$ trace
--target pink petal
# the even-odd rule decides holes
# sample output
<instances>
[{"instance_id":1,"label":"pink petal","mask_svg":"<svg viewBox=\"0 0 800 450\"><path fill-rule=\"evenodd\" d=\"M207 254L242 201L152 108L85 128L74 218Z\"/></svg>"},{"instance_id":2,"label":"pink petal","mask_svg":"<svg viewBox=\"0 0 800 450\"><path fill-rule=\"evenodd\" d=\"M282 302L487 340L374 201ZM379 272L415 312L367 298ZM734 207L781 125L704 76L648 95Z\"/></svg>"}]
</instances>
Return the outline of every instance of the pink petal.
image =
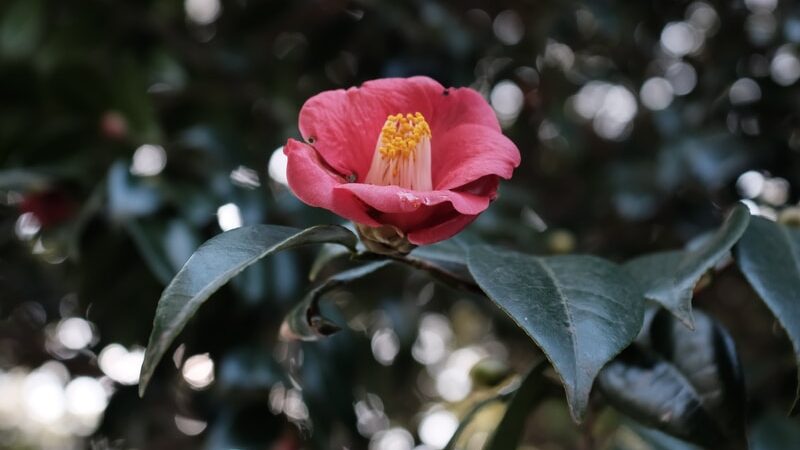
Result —
<instances>
[{"instance_id":1,"label":"pink petal","mask_svg":"<svg viewBox=\"0 0 800 450\"><path fill-rule=\"evenodd\" d=\"M463 88L449 88L441 92L435 92L431 99L434 109L432 116L425 116L428 121L434 136L439 136L460 125L465 124L483 125L496 131L501 132L499 123L493 110L486 100L475 89Z\"/></svg>"},{"instance_id":2,"label":"pink petal","mask_svg":"<svg viewBox=\"0 0 800 450\"><path fill-rule=\"evenodd\" d=\"M391 78L369 81L356 88L325 91L309 99L302 107L299 119L299 127L303 138L314 146L321 156L335 171L344 176L355 174L358 181L363 181L369 168L381 128L389 114L421 112L430 125L434 141L459 125L468 124L482 125L499 133L500 127L492 109L479 93L469 88L445 88L436 81L424 76L407 78Z\"/></svg>"},{"instance_id":3,"label":"pink petal","mask_svg":"<svg viewBox=\"0 0 800 450\"><path fill-rule=\"evenodd\" d=\"M520 163L520 154L515 144L498 131L485 126L470 124L464 124L451 129L437 140L435 135L432 141L432 175L434 188L438 190L455 189L488 175L495 175L506 179L510 178L514 170Z\"/></svg>"},{"instance_id":4,"label":"pink petal","mask_svg":"<svg viewBox=\"0 0 800 450\"><path fill-rule=\"evenodd\" d=\"M435 243L449 238L455 235L475 220L479 216L475 215L458 215L451 219L434 226L413 231L408 233L407 238L411 243L418 245L426 245Z\"/></svg>"},{"instance_id":5,"label":"pink petal","mask_svg":"<svg viewBox=\"0 0 800 450\"><path fill-rule=\"evenodd\" d=\"M328 209L341 216L356 222L376 227L380 224L367 214L368 207L352 195L336 199L333 192L337 186L344 182L342 178L328 169L312 147L290 138L284 148L284 153L288 156L287 169L287 177L289 186L295 195L302 201L307 204Z\"/></svg>"},{"instance_id":6,"label":"pink petal","mask_svg":"<svg viewBox=\"0 0 800 450\"><path fill-rule=\"evenodd\" d=\"M409 241L418 245L436 242L450 237L472 222L477 215L484 211L495 196L498 183L496 177L489 177L473 185L474 191L483 194L451 191L434 191L426 192L412 191L393 186L378 186L354 183L338 185L335 189L335 198L342 199L351 196L358 198L374 210L369 214L382 224L392 225L408 234Z\"/></svg>"},{"instance_id":7,"label":"pink petal","mask_svg":"<svg viewBox=\"0 0 800 450\"><path fill-rule=\"evenodd\" d=\"M315 147L319 153L332 168L344 176L355 174L358 180L363 180L368 171L380 131L387 117L392 114L421 112L426 118L431 116L433 110L429 97L434 92L441 94L443 87L435 81L426 77L414 77L409 79L392 78L375 80L364 83L361 87L344 90L325 91L309 99L302 107L299 119L299 128L304 139Z\"/></svg>"},{"instance_id":8,"label":"pink petal","mask_svg":"<svg viewBox=\"0 0 800 450\"><path fill-rule=\"evenodd\" d=\"M387 186L381 186L356 183L336 185L335 190L347 190L368 205L378 211L385 213L411 213L424 208L429 208L446 202L451 204L457 213L472 215L478 214L487 208L491 200L490 196L445 190L423 192L410 190L391 185Z\"/></svg>"}]
</instances>

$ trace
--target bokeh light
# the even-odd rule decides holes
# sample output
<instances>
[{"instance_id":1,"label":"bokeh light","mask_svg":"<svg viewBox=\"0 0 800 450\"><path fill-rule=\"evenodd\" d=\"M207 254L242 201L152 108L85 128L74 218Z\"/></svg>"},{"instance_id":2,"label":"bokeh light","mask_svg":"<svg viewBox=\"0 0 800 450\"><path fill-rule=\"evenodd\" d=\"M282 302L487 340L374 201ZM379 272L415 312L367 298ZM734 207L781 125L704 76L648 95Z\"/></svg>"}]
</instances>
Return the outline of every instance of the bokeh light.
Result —
<instances>
[{"instance_id":1,"label":"bokeh light","mask_svg":"<svg viewBox=\"0 0 800 450\"><path fill-rule=\"evenodd\" d=\"M131 174L139 176L155 176L162 172L167 163L167 156L163 147L158 145L145 144L137 148L133 155L132 162L130 169Z\"/></svg>"},{"instance_id":2,"label":"bokeh light","mask_svg":"<svg viewBox=\"0 0 800 450\"><path fill-rule=\"evenodd\" d=\"M229 231L241 227L243 224L243 218L239 207L234 203L228 203L220 206L217 210L217 218L219 227L223 231Z\"/></svg>"},{"instance_id":3,"label":"bokeh light","mask_svg":"<svg viewBox=\"0 0 800 450\"><path fill-rule=\"evenodd\" d=\"M215 379L214 370L215 364L208 354L202 354L194 355L186 359L184 363L181 371L183 378L193 389L200 390L204 389L211 385Z\"/></svg>"},{"instance_id":4,"label":"bokeh light","mask_svg":"<svg viewBox=\"0 0 800 450\"><path fill-rule=\"evenodd\" d=\"M134 347L129 350L120 344L116 343L111 343L102 349L98 357L98 363L103 373L113 380L124 385L134 385L138 383L141 368L144 358L144 349L140 347Z\"/></svg>"}]
</instances>

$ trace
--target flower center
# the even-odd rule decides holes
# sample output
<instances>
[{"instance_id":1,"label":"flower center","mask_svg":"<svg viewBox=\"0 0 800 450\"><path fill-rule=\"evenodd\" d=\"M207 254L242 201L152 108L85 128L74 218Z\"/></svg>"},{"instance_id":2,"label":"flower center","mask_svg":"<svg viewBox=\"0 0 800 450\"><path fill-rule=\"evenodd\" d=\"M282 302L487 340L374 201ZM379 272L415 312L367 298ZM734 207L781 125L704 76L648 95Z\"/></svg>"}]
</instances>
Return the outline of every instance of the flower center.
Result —
<instances>
[{"instance_id":1,"label":"flower center","mask_svg":"<svg viewBox=\"0 0 800 450\"><path fill-rule=\"evenodd\" d=\"M367 184L384 185L394 185L408 189L426 191L432 190L431 167L431 134L430 127L421 113L417 112L413 114L397 114L388 116L382 128L377 140L375 151L370 169L365 180Z\"/></svg>"}]
</instances>

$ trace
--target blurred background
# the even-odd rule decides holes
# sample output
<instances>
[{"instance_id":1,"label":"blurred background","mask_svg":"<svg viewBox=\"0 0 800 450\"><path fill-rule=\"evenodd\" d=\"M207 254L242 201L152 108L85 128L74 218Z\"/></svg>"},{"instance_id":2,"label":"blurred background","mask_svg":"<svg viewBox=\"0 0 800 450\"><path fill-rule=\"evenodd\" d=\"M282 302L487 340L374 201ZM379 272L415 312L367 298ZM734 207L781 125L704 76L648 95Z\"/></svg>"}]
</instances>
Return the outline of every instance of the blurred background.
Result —
<instances>
[{"instance_id":1,"label":"blurred background","mask_svg":"<svg viewBox=\"0 0 800 450\"><path fill-rule=\"evenodd\" d=\"M795 217L800 183L800 6L785 0L495 1L18 0L0 1L0 449L323 449L434 450L443 448L467 408L528 367L539 354L527 337L485 299L450 290L425 275L394 266L327 296L324 306L345 330L326 340L300 344L277 341L280 321L309 289L308 273L318 248L282 253L252 267L213 297L190 323L159 368L143 400L136 393L139 369L160 291L201 242L221 232L247 224L270 223L303 227L340 219L300 203L287 189L282 145L297 134L297 114L305 99L323 90L353 86L372 78L426 74L446 85L471 86L488 98L507 134L519 147L524 158L512 181L502 185L499 199L465 234L539 254L587 252L620 261L645 252L678 247L719 223L726 208L742 198L757 215ZM753 435L762 437L762 448L789 448L800 440L798 421L783 417L793 396L795 372L789 341L734 268L725 272L694 301L729 327L745 365ZM559 386L554 397L533 412L525 436L526 449L611 449L688 448L639 427L604 406L599 397L587 426L572 425ZM479 450L502 413L502 404L479 414L462 447ZM347 261L333 261L326 274L347 267Z\"/></svg>"}]
</instances>

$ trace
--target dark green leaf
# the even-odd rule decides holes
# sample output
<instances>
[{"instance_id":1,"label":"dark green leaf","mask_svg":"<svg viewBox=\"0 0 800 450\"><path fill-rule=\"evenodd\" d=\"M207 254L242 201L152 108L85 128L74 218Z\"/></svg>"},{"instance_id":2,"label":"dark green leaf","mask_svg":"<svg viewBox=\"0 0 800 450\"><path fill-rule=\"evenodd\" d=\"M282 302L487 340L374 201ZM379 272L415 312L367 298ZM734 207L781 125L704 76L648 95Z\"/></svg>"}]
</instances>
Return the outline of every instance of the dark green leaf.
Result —
<instances>
[{"instance_id":1,"label":"dark green leaf","mask_svg":"<svg viewBox=\"0 0 800 450\"><path fill-rule=\"evenodd\" d=\"M665 310L661 310L654 317L644 343L639 343L627 349L604 368L598 378L598 385L610 403L626 414L648 426L652 426L679 438L702 445L715 445L726 441L732 449L745 444L745 396L743 375L732 340L725 330L711 318L701 312L696 312L696 328L693 332L684 326Z\"/></svg>"},{"instance_id":2,"label":"dark green leaf","mask_svg":"<svg viewBox=\"0 0 800 450\"><path fill-rule=\"evenodd\" d=\"M633 341L641 328L643 317L643 303L637 293L634 282L620 266L599 258L588 256L561 256L541 258L486 246L470 248L468 260L470 271L483 291L521 327L547 355L564 384L572 416L578 422L583 416L595 376L604 365Z\"/></svg>"},{"instance_id":3,"label":"dark green leaf","mask_svg":"<svg viewBox=\"0 0 800 450\"><path fill-rule=\"evenodd\" d=\"M191 257L163 292L159 301L140 376L139 393L143 394L157 364L173 341L202 304L218 289L251 264L272 253L309 244L334 242L355 249L356 237L349 230L338 226L317 226L305 230L271 225L256 225L236 229L219 235L206 242Z\"/></svg>"},{"instance_id":4,"label":"dark green leaf","mask_svg":"<svg viewBox=\"0 0 800 450\"><path fill-rule=\"evenodd\" d=\"M519 442L522 437L526 418L539 401L544 391L544 382L542 374L547 366L546 361L542 361L533 367L523 380L509 401L505 413L484 450L497 450L514 449L518 447Z\"/></svg>"},{"instance_id":5,"label":"dark green leaf","mask_svg":"<svg viewBox=\"0 0 800 450\"><path fill-rule=\"evenodd\" d=\"M408 256L409 259L416 259L423 260L438 267L459 279L472 284L474 281L467 267L467 244L461 240L456 238L452 238L432 245L418 247L411 252Z\"/></svg>"},{"instance_id":6,"label":"dark green leaf","mask_svg":"<svg viewBox=\"0 0 800 450\"><path fill-rule=\"evenodd\" d=\"M435 244L417 247L410 254L415 257L437 263L446 264L453 264L466 266L467 262L467 245L456 238L452 238Z\"/></svg>"},{"instance_id":7,"label":"dark green leaf","mask_svg":"<svg viewBox=\"0 0 800 450\"><path fill-rule=\"evenodd\" d=\"M372 262L337 273L307 294L303 301L294 307L285 318L280 329L280 337L284 340L298 340L311 341L331 335L341 329L332 321L322 316L319 306L319 301L326 292L372 273L388 265L391 260L381 260Z\"/></svg>"},{"instance_id":8,"label":"dark green leaf","mask_svg":"<svg viewBox=\"0 0 800 450\"><path fill-rule=\"evenodd\" d=\"M800 230L787 227L760 217L755 216L735 251L738 264L747 279L787 333L793 345L796 361L800 364L800 250ZM799 374L798 389L792 409L793 414L800 411L800 376Z\"/></svg>"},{"instance_id":9,"label":"dark green leaf","mask_svg":"<svg viewBox=\"0 0 800 450\"><path fill-rule=\"evenodd\" d=\"M691 302L693 291L700 278L726 255L742 235L747 227L750 217L748 209L740 203L733 209L719 229L711 236L694 249L682 251L669 251L641 256L626 263L625 267L641 284L646 298L659 303L690 327L694 326L691 310Z\"/></svg>"}]
</instances>

